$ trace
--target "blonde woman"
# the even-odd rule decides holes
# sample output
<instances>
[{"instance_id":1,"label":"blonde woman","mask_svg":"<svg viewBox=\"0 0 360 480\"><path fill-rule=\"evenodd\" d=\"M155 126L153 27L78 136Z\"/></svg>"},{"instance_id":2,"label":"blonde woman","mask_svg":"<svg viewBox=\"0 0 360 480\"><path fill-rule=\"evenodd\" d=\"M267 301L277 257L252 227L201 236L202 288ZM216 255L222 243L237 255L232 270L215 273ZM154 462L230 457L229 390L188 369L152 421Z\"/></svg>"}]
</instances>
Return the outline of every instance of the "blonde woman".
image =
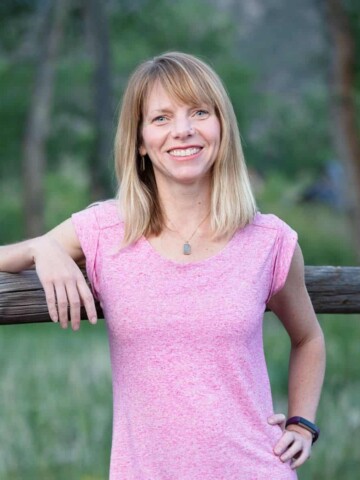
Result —
<instances>
[{"instance_id":1,"label":"blonde woman","mask_svg":"<svg viewBox=\"0 0 360 480\"><path fill-rule=\"evenodd\" d=\"M314 422L324 374L325 355L323 336L304 285L304 264L296 233L276 216L257 213L242 152L237 124L231 103L219 78L210 67L194 56L175 52L161 55L140 65L131 77L124 95L115 144L115 162L119 185L118 197L79 212L44 236L0 249L0 270L17 272L34 264L45 290L51 319L66 328L70 319L74 331L80 326L79 306L84 303L91 323L97 323L93 296L100 300L105 315L109 337L113 380L113 435L110 472L110 480L259 480L296 478L295 469L306 461L320 432ZM288 418L274 414L262 340L262 319L267 306L280 318L291 339ZM84 259L92 288L90 292L76 263Z\"/></svg>"}]
</instances>

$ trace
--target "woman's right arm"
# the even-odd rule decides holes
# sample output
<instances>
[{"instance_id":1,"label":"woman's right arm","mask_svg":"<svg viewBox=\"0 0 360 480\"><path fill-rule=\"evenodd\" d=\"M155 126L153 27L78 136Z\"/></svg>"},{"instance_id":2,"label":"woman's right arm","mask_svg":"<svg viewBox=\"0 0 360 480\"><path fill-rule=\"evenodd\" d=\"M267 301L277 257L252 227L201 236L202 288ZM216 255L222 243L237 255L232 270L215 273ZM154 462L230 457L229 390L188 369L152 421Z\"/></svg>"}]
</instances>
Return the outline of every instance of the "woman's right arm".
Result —
<instances>
[{"instance_id":1,"label":"woman's right arm","mask_svg":"<svg viewBox=\"0 0 360 480\"><path fill-rule=\"evenodd\" d=\"M69 219L42 236L15 244L0 247L0 271L16 273L35 265L39 279L44 289L50 316L54 322L59 321L63 328L67 328L69 319L74 330L78 329L80 325L80 305L84 304L90 323L96 323L97 317L94 299L81 271L76 262L81 262L85 258L71 220Z\"/></svg>"}]
</instances>

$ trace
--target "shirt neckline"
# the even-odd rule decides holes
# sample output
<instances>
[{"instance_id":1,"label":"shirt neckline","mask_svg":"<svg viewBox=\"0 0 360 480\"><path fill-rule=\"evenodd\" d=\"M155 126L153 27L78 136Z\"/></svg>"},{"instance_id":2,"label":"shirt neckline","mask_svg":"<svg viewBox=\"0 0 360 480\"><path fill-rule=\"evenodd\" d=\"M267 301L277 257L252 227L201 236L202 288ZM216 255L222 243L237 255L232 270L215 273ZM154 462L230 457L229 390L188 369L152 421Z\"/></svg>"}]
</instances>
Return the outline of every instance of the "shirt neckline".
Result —
<instances>
[{"instance_id":1,"label":"shirt neckline","mask_svg":"<svg viewBox=\"0 0 360 480\"><path fill-rule=\"evenodd\" d=\"M235 231L235 232L225 245L218 251L214 254L207 257L203 259L187 262L181 262L167 257L154 248L152 244L148 240L144 235L140 239L141 244L154 256L161 261L166 264L182 268L189 268L203 265L220 258L226 255L229 250L239 234L243 229L243 228Z\"/></svg>"}]
</instances>

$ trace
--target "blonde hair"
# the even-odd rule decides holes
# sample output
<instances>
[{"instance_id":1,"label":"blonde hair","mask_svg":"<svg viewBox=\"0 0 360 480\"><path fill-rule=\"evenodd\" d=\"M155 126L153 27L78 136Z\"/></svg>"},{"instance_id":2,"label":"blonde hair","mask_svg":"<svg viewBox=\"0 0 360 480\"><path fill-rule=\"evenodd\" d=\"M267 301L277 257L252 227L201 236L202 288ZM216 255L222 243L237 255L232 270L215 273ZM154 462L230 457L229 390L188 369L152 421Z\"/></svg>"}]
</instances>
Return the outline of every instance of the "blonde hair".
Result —
<instances>
[{"instance_id":1,"label":"blonde hair","mask_svg":"<svg viewBox=\"0 0 360 480\"><path fill-rule=\"evenodd\" d=\"M124 246L133 243L143 235L159 235L164 227L164 219L151 161L146 157L144 172L140 167L141 159L139 151L144 104L154 84L159 82L168 94L181 103L193 105L204 103L213 107L221 124L221 137L218 155L213 165L211 179L211 202L210 213L211 227L215 236L231 234L251 221L256 211L256 207L245 163L235 114L231 102L219 77L207 64L192 55L176 52L170 52L156 57L139 65L131 77L124 95L115 140L115 165L119 188L117 196L125 224Z\"/></svg>"}]
</instances>

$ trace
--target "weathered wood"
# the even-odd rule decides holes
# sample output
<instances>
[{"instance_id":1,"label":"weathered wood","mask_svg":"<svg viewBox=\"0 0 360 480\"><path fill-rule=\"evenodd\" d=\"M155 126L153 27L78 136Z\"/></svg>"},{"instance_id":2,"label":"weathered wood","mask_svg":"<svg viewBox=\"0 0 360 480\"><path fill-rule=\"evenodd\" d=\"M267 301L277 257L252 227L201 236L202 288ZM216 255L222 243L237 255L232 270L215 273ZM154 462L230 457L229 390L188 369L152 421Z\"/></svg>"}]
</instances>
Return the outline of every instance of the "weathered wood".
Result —
<instances>
[{"instance_id":1,"label":"weathered wood","mask_svg":"<svg viewBox=\"0 0 360 480\"><path fill-rule=\"evenodd\" d=\"M318 267L310 266L305 268L305 275L306 285L312 301L314 308L317 313L360 313L360 267L340 267L320 266Z\"/></svg>"},{"instance_id":2,"label":"weathered wood","mask_svg":"<svg viewBox=\"0 0 360 480\"><path fill-rule=\"evenodd\" d=\"M360 313L360 267L337 267L323 266L319 267L309 266L305 268L306 284L316 313ZM43 289L34 270L28 270L17 274L0 272L0 325L42 322L50 322ZM98 302L97 307L99 318L104 315ZM81 318L86 319L86 312L82 308Z\"/></svg>"}]
</instances>

